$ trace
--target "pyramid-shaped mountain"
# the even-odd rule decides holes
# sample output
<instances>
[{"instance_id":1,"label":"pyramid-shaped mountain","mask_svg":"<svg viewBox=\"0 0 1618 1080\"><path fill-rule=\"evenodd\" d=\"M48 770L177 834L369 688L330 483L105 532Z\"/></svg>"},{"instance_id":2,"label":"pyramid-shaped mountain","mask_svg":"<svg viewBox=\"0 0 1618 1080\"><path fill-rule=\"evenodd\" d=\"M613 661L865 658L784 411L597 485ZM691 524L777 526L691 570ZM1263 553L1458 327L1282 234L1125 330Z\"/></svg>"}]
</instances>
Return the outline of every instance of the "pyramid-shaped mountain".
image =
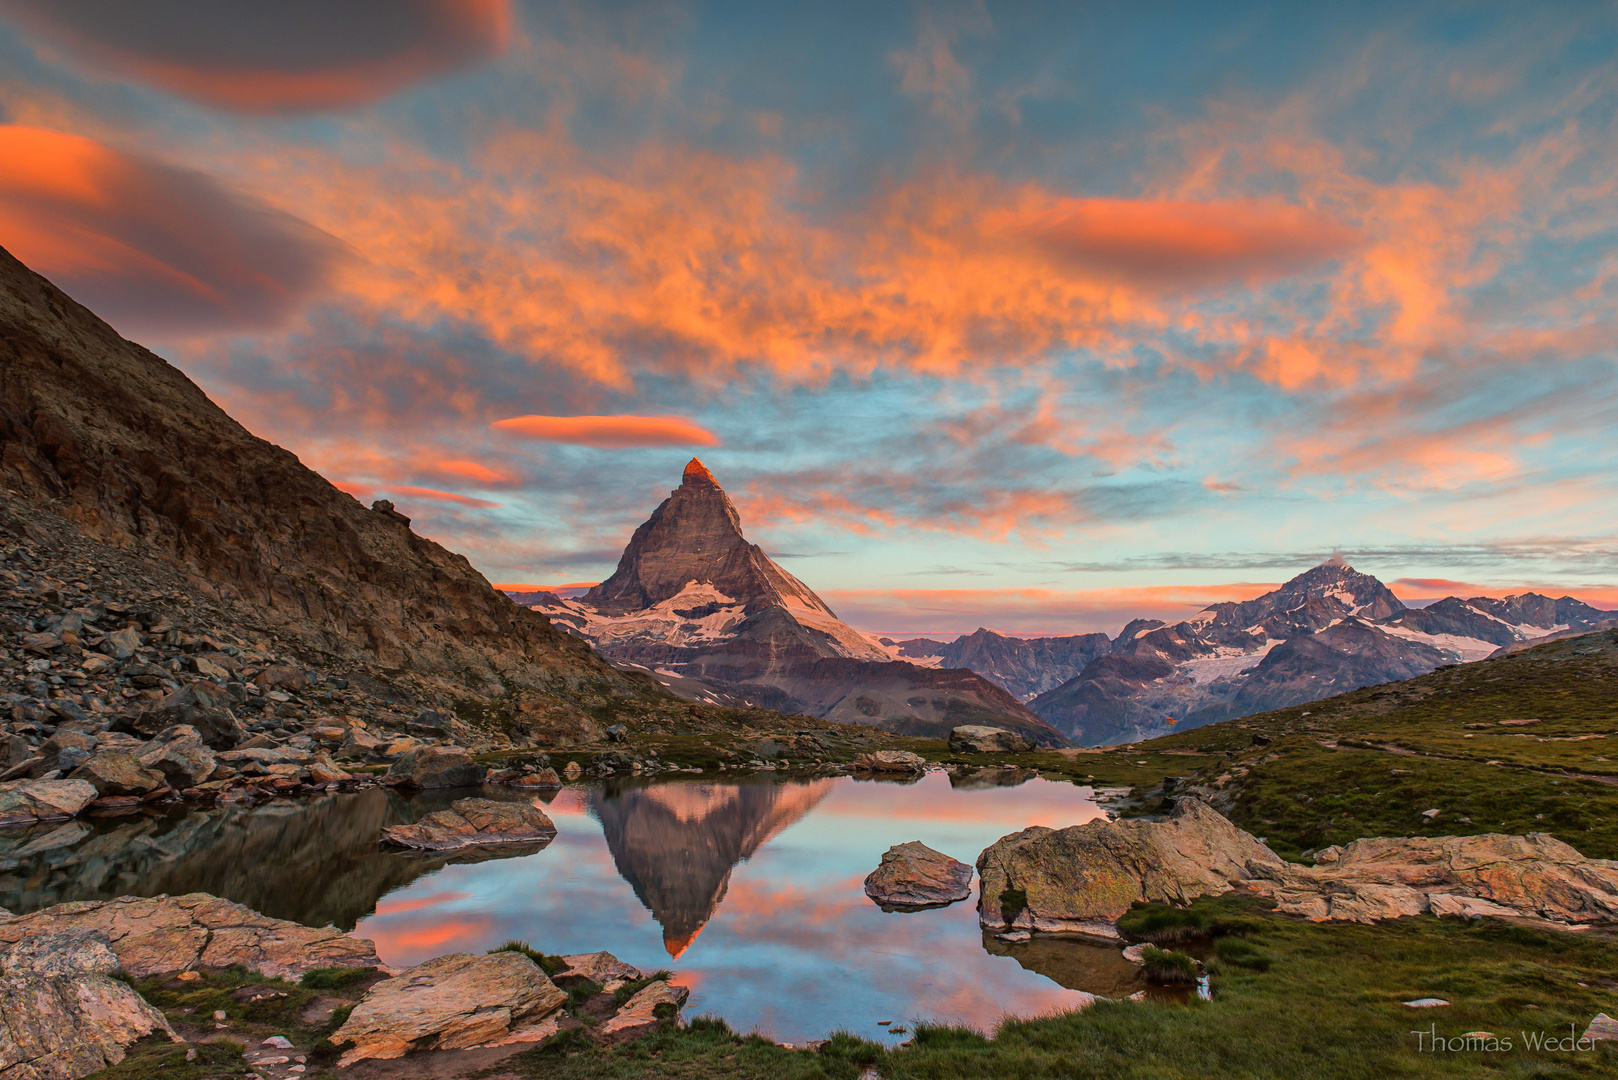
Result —
<instances>
[{"instance_id":1,"label":"pyramid-shaped mountain","mask_svg":"<svg viewBox=\"0 0 1618 1080\"><path fill-rule=\"evenodd\" d=\"M592 641L608 657L649 671L671 689L699 700L736 702L910 733L943 735L959 724L985 723L1022 731L1041 743L1060 746L1066 740L1001 687L968 670L922 666L897 659L890 649L842 622L821 598L746 539L737 510L706 465L692 458L679 485L635 531L613 575L576 600L541 593L524 595L524 602Z\"/></svg>"}]
</instances>

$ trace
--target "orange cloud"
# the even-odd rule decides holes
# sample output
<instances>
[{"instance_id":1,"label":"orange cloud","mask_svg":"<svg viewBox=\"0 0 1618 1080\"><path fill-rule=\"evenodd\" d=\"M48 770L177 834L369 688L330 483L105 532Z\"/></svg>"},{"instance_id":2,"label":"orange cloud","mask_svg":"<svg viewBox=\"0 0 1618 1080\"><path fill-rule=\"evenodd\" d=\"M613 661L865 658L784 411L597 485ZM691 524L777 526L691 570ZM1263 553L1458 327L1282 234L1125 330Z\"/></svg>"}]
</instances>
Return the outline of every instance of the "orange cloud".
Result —
<instances>
[{"instance_id":1,"label":"orange cloud","mask_svg":"<svg viewBox=\"0 0 1618 1080\"><path fill-rule=\"evenodd\" d=\"M461 460L438 461L434 467L439 471L451 475L487 483L510 483L510 477L476 462Z\"/></svg>"},{"instance_id":2,"label":"orange cloud","mask_svg":"<svg viewBox=\"0 0 1618 1080\"><path fill-rule=\"evenodd\" d=\"M1221 284L1285 274L1346 253L1358 241L1355 232L1323 214L1275 201L1233 200L1210 202L1093 198L1055 200L1049 207L989 216L989 228L1029 240L1057 262L1082 273L1157 286Z\"/></svg>"},{"instance_id":3,"label":"orange cloud","mask_svg":"<svg viewBox=\"0 0 1618 1080\"><path fill-rule=\"evenodd\" d=\"M326 281L342 250L337 242L302 221L224 189L208 177L126 154L77 135L7 124L0 131L0 245L124 331L185 332L270 325L285 318Z\"/></svg>"},{"instance_id":4,"label":"orange cloud","mask_svg":"<svg viewBox=\"0 0 1618 1080\"><path fill-rule=\"evenodd\" d=\"M705 446L721 446L719 437L685 418L672 416L545 416L531 415L500 420L491 425L493 429L539 440L607 448L698 445Z\"/></svg>"},{"instance_id":5,"label":"orange cloud","mask_svg":"<svg viewBox=\"0 0 1618 1080\"><path fill-rule=\"evenodd\" d=\"M393 485L388 489L397 494L477 508L499 508L501 503L430 489L404 485Z\"/></svg>"},{"instance_id":6,"label":"orange cloud","mask_svg":"<svg viewBox=\"0 0 1618 1080\"><path fill-rule=\"evenodd\" d=\"M495 57L505 52L513 29L509 0L348 0L336 4L238 5L224 13L213 0L172 0L156 5L132 5L94 0L8 0L3 11L101 71L114 71L218 108L257 113L283 113L344 108L376 101L414 82Z\"/></svg>"}]
</instances>

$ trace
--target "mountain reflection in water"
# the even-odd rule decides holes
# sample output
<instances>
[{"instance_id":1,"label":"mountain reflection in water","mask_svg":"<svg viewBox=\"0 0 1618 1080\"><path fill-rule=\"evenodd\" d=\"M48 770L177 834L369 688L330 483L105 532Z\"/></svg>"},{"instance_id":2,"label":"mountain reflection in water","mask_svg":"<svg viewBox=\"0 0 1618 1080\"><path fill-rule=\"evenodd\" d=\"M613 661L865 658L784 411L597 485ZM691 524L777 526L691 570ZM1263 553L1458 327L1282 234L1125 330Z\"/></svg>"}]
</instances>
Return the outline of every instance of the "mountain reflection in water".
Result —
<instances>
[{"instance_id":1,"label":"mountain reflection in water","mask_svg":"<svg viewBox=\"0 0 1618 1080\"><path fill-rule=\"evenodd\" d=\"M481 952L516 937L554 954L607 949L647 971L673 965L678 982L693 988L689 1014L721 1014L734 1026L798 1042L842 1027L874 1039L888 1036L875 1021L923 1017L990 1028L1003 1014L1032 1015L1074 1005L1080 990L1114 995L1130 987L1133 972L1114 953L1056 940L1009 947L981 934L972 900L917 913L884 913L863 894L862 881L892 844L917 840L968 863L997 838L1033 825L1062 827L1102 815L1085 789L1013 772L992 770L955 780L938 772L904 785L837 777L803 782L777 779L630 781L565 787L546 803L559 832L548 847L424 856L382 850L376 842L384 826L418 818L472 791L439 792L410 799L384 789L298 801L77 822L0 832L0 907L22 912L66 900L205 891L308 925L332 923L375 941L385 963L406 967L449 952ZM526 798L509 790L488 788L485 798Z\"/></svg>"}]
</instances>

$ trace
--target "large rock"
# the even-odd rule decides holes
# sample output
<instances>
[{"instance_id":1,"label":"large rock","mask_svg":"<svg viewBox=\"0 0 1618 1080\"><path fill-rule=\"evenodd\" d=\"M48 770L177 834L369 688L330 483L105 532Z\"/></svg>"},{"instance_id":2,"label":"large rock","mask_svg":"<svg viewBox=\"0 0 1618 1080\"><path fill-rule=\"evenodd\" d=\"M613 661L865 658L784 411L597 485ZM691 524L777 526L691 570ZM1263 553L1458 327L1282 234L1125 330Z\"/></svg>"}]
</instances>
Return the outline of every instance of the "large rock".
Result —
<instances>
[{"instance_id":1,"label":"large rock","mask_svg":"<svg viewBox=\"0 0 1618 1080\"><path fill-rule=\"evenodd\" d=\"M689 996L689 988L660 980L647 985L628 1000L617 1013L599 1027L600 1035L612 1041L622 1041L634 1038L653 1029L665 1020L674 1023L680 1022L680 1012Z\"/></svg>"},{"instance_id":2,"label":"large rock","mask_svg":"<svg viewBox=\"0 0 1618 1080\"><path fill-rule=\"evenodd\" d=\"M94 785L84 780L17 780L0 783L0 825L22 824L37 821L64 820L74 817L85 809L98 795Z\"/></svg>"},{"instance_id":3,"label":"large rock","mask_svg":"<svg viewBox=\"0 0 1618 1080\"><path fill-rule=\"evenodd\" d=\"M217 768L217 760L195 727L184 724L161 730L138 756L140 765L161 773L169 786L178 789L193 787L206 781Z\"/></svg>"},{"instance_id":4,"label":"large rock","mask_svg":"<svg viewBox=\"0 0 1618 1080\"><path fill-rule=\"evenodd\" d=\"M229 750L247 738L246 730L230 708L231 698L225 690L205 681L199 681L174 692L158 701L146 712L125 723L134 734L151 737L172 726L187 725L196 730L204 743L213 750Z\"/></svg>"},{"instance_id":5,"label":"large rock","mask_svg":"<svg viewBox=\"0 0 1618 1080\"><path fill-rule=\"evenodd\" d=\"M1034 741L1019 733L989 726L965 725L954 728L949 734L948 745L951 752L966 753L1022 752L1034 749Z\"/></svg>"},{"instance_id":6,"label":"large rock","mask_svg":"<svg viewBox=\"0 0 1618 1080\"><path fill-rule=\"evenodd\" d=\"M533 961L521 953L505 951L482 956L455 954L439 957L372 987L331 1040L335 1045L351 1040L354 1045L342 1055L339 1064L345 1066L367 1058L398 1058L419 1047L448 1050L526 1041L528 1031L541 1023L568 998Z\"/></svg>"},{"instance_id":7,"label":"large rock","mask_svg":"<svg viewBox=\"0 0 1618 1080\"><path fill-rule=\"evenodd\" d=\"M0 977L0 1076L8 1080L77 1080L122 1061L128 1046L151 1033L162 1033L174 1041L180 1041L160 1012L144 1002L130 985L104 974L88 973L53 977L30 975Z\"/></svg>"},{"instance_id":8,"label":"large rock","mask_svg":"<svg viewBox=\"0 0 1618 1080\"><path fill-rule=\"evenodd\" d=\"M599 951L591 953L562 955L561 959L567 966L552 978L557 984L565 987L580 982L590 982L603 987L641 978L642 974L638 968L621 961L610 952Z\"/></svg>"},{"instance_id":9,"label":"large rock","mask_svg":"<svg viewBox=\"0 0 1618 1080\"><path fill-rule=\"evenodd\" d=\"M481 785L487 769L473 760L467 751L459 747L429 747L410 750L393 763L386 774L385 781L420 788L444 788Z\"/></svg>"},{"instance_id":10,"label":"large rock","mask_svg":"<svg viewBox=\"0 0 1618 1080\"><path fill-rule=\"evenodd\" d=\"M1320 921L1368 922L1423 913L1472 917L1487 915L1536 917L1563 923L1581 924L1618 919L1618 862L1587 859L1572 847L1543 832L1520 836L1490 834L1462 837L1363 839L1318 853L1314 868L1282 863L1257 866L1243 889L1275 899L1278 911Z\"/></svg>"},{"instance_id":11,"label":"large rock","mask_svg":"<svg viewBox=\"0 0 1618 1080\"><path fill-rule=\"evenodd\" d=\"M885 909L913 909L943 905L966 899L971 893L972 867L939 852L918 841L892 846L882 857L880 865L864 880L864 892Z\"/></svg>"},{"instance_id":12,"label":"large rock","mask_svg":"<svg viewBox=\"0 0 1618 1080\"><path fill-rule=\"evenodd\" d=\"M9 947L9 952L0 957L0 974L9 977L33 976L58 977L88 974L116 975L121 965L104 933L86 928L80 928L26 938Z\"/></svg>"},{"instance_id":13,"label":"large rock","mask_svg":"<svg viewBox=\"0 0 1618 1080\"><path fill-rule=\"evenodd\" d=\"M895 750L883 750L856 755L853 763L855 770L882 773L918 774L925 771L926 759L912 752Z\"/></svg>"},{"instance_id":14,"label":"large rock","mask_svg":"<svg viewBox=\"0 0 1618 1080\"><path fill-rule=\"evenodd\" d=\"M124 972L138 978L185 970L240 965L268 977L297 979L307 970L326 966L380 967L373 942L348 936L331 927L317 929L260 915L240 905L199 892L180 896L71 902L0 922L0 964L22 943L43 936L86 931L105 937Z\"/></svg>"},{"instance_id":15,"label":"large rock","mask_svg":"<svg viewBox=\"0 0 1618 1080\"><path fill-rule=\"evenodd\" d=\"M556 836L556 827L546 814L533 805L476 798L456 800L449 809L432 813L415 823L392 826L382 830L383 843L419 850L453 850L458 848L516 843L547 843Z\"/></svg>"},{"instance_id":16,"label":"large rock","mask_svg":"<svg viewBox=\"0 0 1618 1080\"><path fill-rule=\"evenodd\" d=\"M144 796L167 786L164 775L156 770L144 767L134 755L121 752L94 753L70 774L70 779L86 781L93 785L99 797Z\"/></svg>"},{"instance_id":17,"label":"large rock","mask_svg":"<svg viewBox=\"0 0 1618 1080\"><path fill-rule=\"evenodd\" d=\"M1253 866L1281 866L1281 861L1268 848L1197 799L1181 799L1168 821L1097 821L1057 830L1037 826L1003 838L982 852L977 861L981 890L978 907L981 925L993 929L1013 928L1079 932L1115 938L1115 920L1139 900L1182 904L1201 896L1230 892L1233 880L1247 879Z\"/></svg>"}]
</instances>

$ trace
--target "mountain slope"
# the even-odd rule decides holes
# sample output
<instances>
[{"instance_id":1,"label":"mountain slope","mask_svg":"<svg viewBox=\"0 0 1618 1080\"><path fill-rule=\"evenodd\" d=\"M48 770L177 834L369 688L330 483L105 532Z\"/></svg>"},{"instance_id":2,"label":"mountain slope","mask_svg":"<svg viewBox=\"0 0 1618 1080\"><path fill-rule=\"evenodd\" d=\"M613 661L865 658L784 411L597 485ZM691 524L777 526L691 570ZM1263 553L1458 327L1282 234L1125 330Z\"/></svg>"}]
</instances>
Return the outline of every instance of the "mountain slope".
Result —
<instances>
[{"instance_id":1,"label":"mountain slope","mask_svg":"<svg viewBox=\"0 0 1618 1080\"><path fill-rule=\"evenodd\" d=\"M1046 745L1064 744L1063 737L998 685L964 669L949 670L892 660L888 649L843 623L823 600L744 538L737 511L711 473L698 459L691 459L679 485L635 532L612 576L575 601L546 593L524 596L534 607L593 642L608 657L644 668L678 692L710 701L736 696L757 706L879 727L908 734L940 734L961 723L986 723L1017 730Z\"/></svg>"},{"instance_id":2,"label":"mountain slope","mask_svg":"<svg viewBox=\"0 0 1618 1080\"><path fill-rule=\"evenodd\" d=\"M1022 639L999 634L983 627L948 644L921 638L887 643L891 655L927 666L970 669L996 683L1024 702L1077 676L1089 662L1112 651L1112 642L1102 633Z\"/></svg>"}]
</instances>

